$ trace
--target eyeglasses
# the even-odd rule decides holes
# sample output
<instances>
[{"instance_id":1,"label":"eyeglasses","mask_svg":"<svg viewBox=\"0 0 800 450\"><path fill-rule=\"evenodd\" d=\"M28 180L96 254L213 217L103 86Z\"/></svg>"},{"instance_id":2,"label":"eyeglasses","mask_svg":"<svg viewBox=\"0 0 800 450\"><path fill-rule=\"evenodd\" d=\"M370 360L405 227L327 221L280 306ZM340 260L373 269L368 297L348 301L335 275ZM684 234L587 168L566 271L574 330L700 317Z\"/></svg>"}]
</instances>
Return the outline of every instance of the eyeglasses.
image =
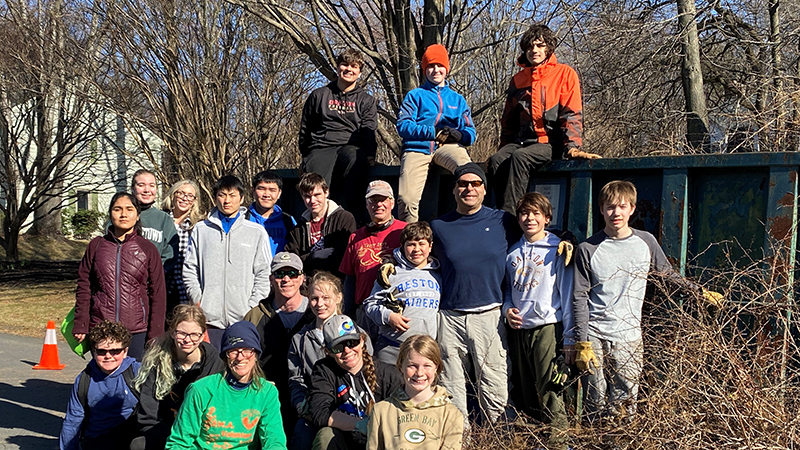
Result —
<instances>
[{"instance_id":1,"label":"eyeglasses","mask_svg":"<svg viewBox=\"0 0 800 450\"><path fill-rule=\"evenodd\" d=\"M176 197L185 199L191 201L195 200L196 196L193 194L180 191L176 191L174 194Z\"/></svg>"},{"instance_id":2,"label":"eyeglasses","mask_svg":"<svg viewBox=\"0 0 800 450\"><path fill-rule=\"evenodd\" d=\"M273 273L276 279L281 279L287 276L293 279L297 278L302 275L302 271L296 269L286 270L279 269L274 272Z\"/></svg>"},{"instance_id":3,"label":"eyeglasses","mask_svg":"<svg viewBox=\"0 0 800 450\"><path fill-rule=\"evenodd\" d=\"M203 333L187 333L182 331L176 330L174 332L175 339L182 340L188 337L192 342L198 342L203 337Z\"/></svg>"},{"instance_id":4,"label":"eyeglasses","mask_svg":"<svg viewBox=\"0 0 800 450\"><path fill-rule=\"evenodd\" d=\"M331 353L335 354L339 354L343 352L346 347L352 349L356 347L361 344L361 339L354 339L352 340L348 340L335 345L330 349Z\"/></svg>"},{"instance_id":5,"label":"eyeglasses","mask_svg":"<svg viewBox=\"0 0 800 450\"><path fill-rule=\"evenodd\" d=\"M228 358L232 359L236 357L237 355L241 356L245 358L250 358L255 354L255 350L251 348L239 348L237 349L232 349L227 351Z\"/></svg>"},{"instance_id":6,"label":"eyeglasses","mask_svg":"<svg viewBox=\"0 0 800 450\"><path fill-rule=\"evenodd\" d=\"M377 205L384 202L392 198L378 195L373 195L367 199L368 202L373 205Z\"/></svg>"},{"instance_id":7,"label":"eyeglasses","mask_svg":"<svg viewBox=\"0 0 800 450\"><path fill-rule=\"evenodd\" d=\"M97 356L105 356L110 353L113 356L119 356L122 352L126 350L125 348L116 348L114 349L95 349L94 352Z\"/></svg>"},{"instance_id":8,"label":"eyeglasses","mask_svg":"<svg viewBox=\"0 0 800 450\"><path fill-rule=\"evenodd\" d=\"M458 187L462 188L466 188L467 186L471 186L474 188L476 188L481 186L485 183L481 180L459 180L456 182Z\"/></svg>"}]
</instances>

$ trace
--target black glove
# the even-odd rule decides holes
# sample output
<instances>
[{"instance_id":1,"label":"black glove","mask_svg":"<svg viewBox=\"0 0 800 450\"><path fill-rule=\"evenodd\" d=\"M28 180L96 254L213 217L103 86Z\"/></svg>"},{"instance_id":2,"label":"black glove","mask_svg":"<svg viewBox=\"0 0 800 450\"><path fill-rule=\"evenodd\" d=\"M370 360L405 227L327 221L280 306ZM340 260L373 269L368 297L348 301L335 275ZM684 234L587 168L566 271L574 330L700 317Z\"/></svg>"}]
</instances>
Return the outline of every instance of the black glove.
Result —
<instances>
[{"instance_id":1,"label":"black glove","mask_svg":"<svg viewBox=\"0 0 800 450\"><path fill-rule=\"evenodd\" d=\"M440 145L445 143L448 140L449 136L449 127L445 127L445 128L437 130L435 137L435 141L440 144Z\"/></svg>"},{"instance_id":2,"label":"black glove","mask_svg":"<svg viewBox=\"0 0 800 450\"><path fill-rule=\"evenodd\" d=\"M314 259L326 259L332 256L334 252L334 248L330 247L332 248L324 248L310 253L309 258Z\"/></svg>"},{"instance_id":3,"label":"black glove","mask_svg":"<svg viewBox=\"0 0 800 450\"><path fill-rule=\"evenodd\" d=\"M443 129L448 131L448 135L447 139L445 139L444 143L459 143L463 137L462 133L458 130L450 127L444 127Z\"/></svg>"},{"instance_id":4,"label":"black glove","mask_svg":"<svg viewBox=\"0 0 800 450\"><path fill-rule=\"evenodd\" d=\"M405 302L396 298L396 294L399 294L397 287L394 287L389 293L389 297L383 300L382 305L391 311L396 313L402 315L405 306Z\"/></svg>"}]
</instances>

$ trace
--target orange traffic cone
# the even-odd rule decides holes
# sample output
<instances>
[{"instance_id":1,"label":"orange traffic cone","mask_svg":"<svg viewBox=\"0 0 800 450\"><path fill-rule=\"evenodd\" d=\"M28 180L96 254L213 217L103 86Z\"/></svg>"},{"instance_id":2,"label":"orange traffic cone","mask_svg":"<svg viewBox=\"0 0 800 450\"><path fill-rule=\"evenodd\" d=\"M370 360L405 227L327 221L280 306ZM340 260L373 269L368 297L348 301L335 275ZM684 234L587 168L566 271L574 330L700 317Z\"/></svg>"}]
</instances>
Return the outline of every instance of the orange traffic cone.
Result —
<instances>
[{"instance_id":1,"label":"orange traffic cone","mask_svg":"<svg viewBox=\"0 0 800 450\"><path fill-rule=\"evenodd\" d=\"M56 370L61 370L66 366L59 363L57 344L56 337L55 322L51 320L47 324L47 329L41 356L39 364L33 366L33 369Z\"/></svg>"}]
</instances>

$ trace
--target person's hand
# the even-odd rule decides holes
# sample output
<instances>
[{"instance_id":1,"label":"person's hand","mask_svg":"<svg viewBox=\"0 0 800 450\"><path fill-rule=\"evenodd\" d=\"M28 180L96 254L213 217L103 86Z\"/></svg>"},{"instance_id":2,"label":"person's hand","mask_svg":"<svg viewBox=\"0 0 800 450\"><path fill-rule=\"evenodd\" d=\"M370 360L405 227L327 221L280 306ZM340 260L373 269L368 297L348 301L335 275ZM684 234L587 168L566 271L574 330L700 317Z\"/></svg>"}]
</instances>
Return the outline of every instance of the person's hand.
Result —
<instances>
[{"instance_id":1,"label":"person's hand","mask_svg":"<svg viewBox=\"0 0 800 450\"><path fill-rule=\"evenodd\" d=\"M598 159L602 158L600 155L592 153L582 151L574 148L569 150L567 154L569 158L576 159Z\"/></svg>"},{"instance_id":2,"label":"person's hand","mask_svg":"<svg viewBox=\"0 0 800 450\"><path fill-rule=\"evenodd\" d=\"M299 403L296 407L297 412L299 417L304 417L310 414L310 403L308 402L308 398L304 398L302 402Z\"/></svg>"},{"instance_id":3,"label":"person's hand","mask_svg":"<svg viewBox=\"0 0 800 450\"><path fill-rule=\"evenodd\" d=\"M714 291L710 291L702 287L702 297L705 302L713 306L720 307L724 302L724 298L723 294Z\"/></svg>"},{"instance_id":4,"label":"person's hand","mask_svg":"<svg viewBox=\"0 0 800 450\"><path fill-rule=\"evenodd\" d=\"M384 289L388 289L392 286L389 280L389 275L394 275L396 272L395 266L392 262L388 262L380 265L378 276L376 280L380 286Z\"/></svg>"},{"instance_id":5,"label":"person's hand","mask_svg":"<svg viewBox=\"0 0 800 450\"><path fill-rule=\"evenodd\" d=\"M86 334L78 333L77 334L73 334L74 338L79 342L83 342L86 336Z\"/></svg>"},{"instance_id":6,"label":"person's hand","mask_svg":"<svg viewBox=\"0 0 800 450\"><path fill-rule=\"evenodd\" d=\"M371 156L368 156L367 159L367 164L371 167L375 166L376 164L376 158Z\"/></svg>"},{"instance_id":7,"label":"person's hand","mask_svg":"<svg viewBox=\"0 0 800 450\"><path fill-rule=\"evenodd\" d=\"M330 247L331 248L323 248L318 250L311 253L310 253L309 257L313 259L326 259L332 256L334 251L334 248Z\"/></svg>"},{"instance_id":8,"label":"person's hand","mask_svg":"<svg viewBox=\"0 0 800 450\"><path fill-rule=\"evenodd\" d=\"M463 136L461 131L458 130L450 127L445 127L442 129L447 130L448 134L448 136L444 143L456 143L460 142Z\"/></svg>"},{"instance_id":9,"label":"person's hand","mask_svg":"<svg viewBox=\"0 0 800 450\"><path fill-rule=\"evenodd\" d=\"M440 145L445 143L449 137L449 128L446 127L439 130L437 132L435 136L435 141L440 144Z\"/></svg>"},{"instance_id":10,"label":"person's hand","mask_svg":"<svg viewBox=\"0 0 800 450\"><path fill-rule=\"evenodd\" d=\"M506 318L511 328L516 329L520 329L522 325L522 317L519 315L520 311L518 308L512 307L507 310L506 314Z\"/></svg>"},{"instance_id":11,"label":"person's hand","mask_svg":"<svg viewBox=\"0 0 800 450\"><path fill-rule=\"evenodd\" d=\"M357 422L356 421L355 430L353 431L366 435L367 433L367 425L369 420L369 416L366 416Z\"/></svg>"},{"instance_id":12,"label":"person's hand","mask_svg":"<svg viewBox=\"0 0 800 450\"><path fill-rule=\"evenodd\" d=\"M393 327L396 331L401 332L405 332L410 328L409 323L411 319L407 317L394 312L391 312L389 318L389 325Z\"/></svg>"},{"instance_id":13,"label":"person's hand","mask_svg":"<svg viewBox=\"0 0 800 450\"><path fill-rule=\"evenodd\" d=\"M574 348L576 352L575 359L575 364L581 372L587 371L591 374L594 374L593 368L599 367L599 362L592 348L591 342L585 341L575 343Z\"/></svg>"},{"instance_id":14,"label":"person's hand","mask_svg":"<svg viewBox=\"0 0 800 450\"><path fill-rule=\"evenodd\" d=\"M571 365L575 363L575 358L576 354L574 345L564 345L563 349L564 353L564 358L565 362L567 365Z\"/></svg>"}]
</instances>

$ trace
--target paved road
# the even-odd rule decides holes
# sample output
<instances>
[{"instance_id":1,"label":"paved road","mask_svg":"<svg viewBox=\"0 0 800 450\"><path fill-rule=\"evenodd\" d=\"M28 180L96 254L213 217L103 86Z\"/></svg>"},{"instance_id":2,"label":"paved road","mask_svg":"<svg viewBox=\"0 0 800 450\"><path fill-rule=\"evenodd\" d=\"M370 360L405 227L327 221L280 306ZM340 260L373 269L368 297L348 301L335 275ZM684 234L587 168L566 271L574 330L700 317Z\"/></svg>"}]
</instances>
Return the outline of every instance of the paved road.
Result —
<instances>
[{"instance_id":1,"label":"paved road","mask_svg":"<svg viewBox=\"0 0 800 450\"><path fill-rule=\"evenodd\" d=\"M86 361L74 354L65 343L59 341L59 350L60 362L67 366L61 371L32 370L32 365L38 364L45 335L42 329L42 338L37 339L4 334L0 334L0 450L12 449L35 450L58 449L58 437L71 388L76 377L85 366Z\"/></svg>"}]
</instances>

